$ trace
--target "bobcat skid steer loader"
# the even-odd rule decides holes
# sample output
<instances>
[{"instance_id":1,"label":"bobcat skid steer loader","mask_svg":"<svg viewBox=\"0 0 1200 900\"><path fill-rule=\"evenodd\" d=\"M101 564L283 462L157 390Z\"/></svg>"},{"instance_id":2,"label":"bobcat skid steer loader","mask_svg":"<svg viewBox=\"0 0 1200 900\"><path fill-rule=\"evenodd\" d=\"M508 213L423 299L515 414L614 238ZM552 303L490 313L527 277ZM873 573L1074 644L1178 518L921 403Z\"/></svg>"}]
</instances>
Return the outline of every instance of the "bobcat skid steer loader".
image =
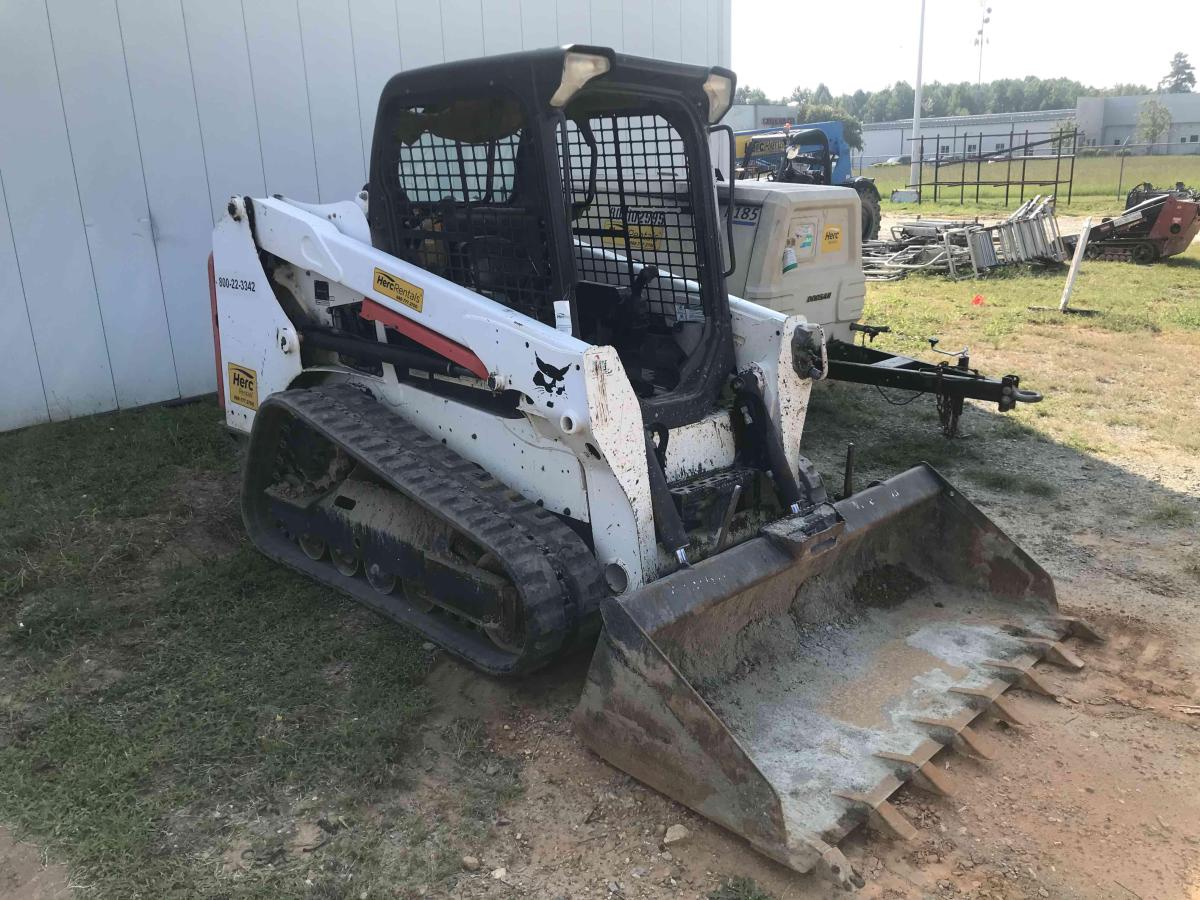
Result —
<instances>
[{"instance_id":1,"label":"bobcat skid steer loader","mask_svg":"<svg viewBox=\"0 0 1200 900\"><path fill-rule=\"evenodd\" d=\"M211 278L220 390L229 427L250 434L242 500L246 529L263 553L408 625L486 674L523 674L571 651L596 652L575 720L578 733L598 754L800 871L818 868L845 886L861 882L836 847L841 836L866 819L908 829L886 798L909 779L944 790L944 776L930 762L945 745L985 752L970 723L988 707L1015 716L1001 695L1010 684L1038 685L1032 666L1043 657L1074 659L1060 641L1083 626L1059 616L1051 579L932 468L921 465L834 503L799 448L810 385L824 370L820 327L728 295L708 134L734 96L734 74L577 46L444 65L394 76L380 97L367 189L354 201L322 205L235 196L214 232ZM857 222L848 218L844 265L857 266Z\"/></svg>"}]
</instances>

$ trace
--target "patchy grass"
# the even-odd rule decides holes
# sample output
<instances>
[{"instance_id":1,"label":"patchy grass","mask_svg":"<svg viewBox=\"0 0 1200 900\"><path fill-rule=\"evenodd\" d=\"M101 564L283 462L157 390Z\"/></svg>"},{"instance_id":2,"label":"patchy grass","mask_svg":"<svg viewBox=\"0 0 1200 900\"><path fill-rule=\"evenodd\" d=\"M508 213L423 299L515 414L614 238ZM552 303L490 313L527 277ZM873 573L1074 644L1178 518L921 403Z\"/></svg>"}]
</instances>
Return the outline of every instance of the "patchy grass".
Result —
<instances>
[{"instance_id":1,"label":"patchy grass","mask_svg":"<svg viewBox=\"0 0 1200 900\"><path fill-rule=\"evenodd\" d=\"M73 880L104 897L393 896L393 890L443 889L457 871L463 840L478 838L520 787L517 764L490 753L478 723L452 722L446 760L424 753L420 729L430 698L423 682L432 660L412 633L265 559L246 543L236 518L236 444L224 431L213 403L154 409L40 427L0 436L8 476L0 488L0 606L0 819L69 862ZM455 788L436 816L414 805L411 787L435 767Z\"/></svg>"},{"instance_id":2,"label":"patchy grass","mask_svg":"<svg viewBox=\"0 0 1200 900\"><path fill-rule=\"evenodd\" d=\"M1145 523L1171 528L1182 528L1192 526L1196 520L1195 514L1186 506L1179 502L1171 501L1162 501L1155 504L1145 511L1142 518Z\"/></svg>"},{"instance_id":3,"label":"patchy grass","mask_svg":"<svg viewBox=\"0 0 1200 900\"><path fill-rule=\"evenodd\" d=\"M175 409L155 408L77 420L0 435L0 456L6 460L7 477L0 484L0 601L28 591L88 583L101 584L135 573L190 515L197 499L180 486L182 473L229 474L235 466L232 439L215 425L213 404L190 404Z\"/></svg>"},{"instance_id":4,"label":"patchy grass","mask_svg":"<svg viewBox=\"0 0 1200 900\"><path fill-rule=\"evenodd\" d=\"M1200 246L1193 246L1187 253L1153 266L1085 261L1072 298L1072 305L1101 311L1096 317L1074 317L1028 310L1030 306L1057 306L1065 271L1015 271L993 277L955 282L939 277L912 277L898 282L871 284L863 321L891 324L894 331L875 340L877 348L932 359L927 337L939 336L941 349L971 348L973 363L988 373L1018 372L1025 386L1044 392L1046 400L1001 418L1007 428L1021 429L1088 454L1142 455L1170 448L1200 454L1200 410L1194 395L1162 386L1189 384L1193 377L1191 361L1200 349L1200 306L1195 299L1200 276ZM869 418L870 412L859 410L859 419Z\"/></svg>"},{"instance_id":5,"label":"patchy grass","mask_svg":"<svg viewBox=\"0 0 1200 900\"><path fill-rule=\"evenodd\" d=\"M753 879L742 876L737 876L726 880L719 888L708 895L709 900L773 900L772 896L760 888Z\"/></svg>"},{"instance_id":6,"label":"patchy grass","mask_svg":"<svg viewBox=\"0 0 1200 900\"><path fill-rule=\"evenodd\" d=\"M1030 496L1042 498L1052 498L1058 495L1059 489L1054 485L1039 478L1023 474L989 468L967 469L965 475L976 483L999 493L1012 494L1026 494Z\"/></svg>"}]
</instances>

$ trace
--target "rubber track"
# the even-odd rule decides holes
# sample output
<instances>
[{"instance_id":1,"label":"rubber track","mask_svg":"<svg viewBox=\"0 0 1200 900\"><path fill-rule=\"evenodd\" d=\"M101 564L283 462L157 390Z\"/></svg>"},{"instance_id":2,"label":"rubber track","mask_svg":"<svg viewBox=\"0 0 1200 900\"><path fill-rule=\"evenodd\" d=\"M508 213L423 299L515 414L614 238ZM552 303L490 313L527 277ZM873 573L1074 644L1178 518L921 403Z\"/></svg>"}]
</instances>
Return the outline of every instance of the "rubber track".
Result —
<instances>
[{"instance_id":1,"label":"rubber track","mask_svg":"<svg viewBox=\"0 0 1200 900\"><path fill-rule=\"evenodd\" d=\"M554 514L540 507L384 406L362 388L345 383L273 393L258 411L243 490L243 510L252 539L267 554L313 575L312 567L302 563L299 547L294 554L273 552L261 539L265 524L261 512L279 444L273 433L259 437L261 423L268 432L281 415L302 423L342 449L394 489L495 555L522 596L527 640L521 655L506 654L495 647L486 653L473 652L471 641L446 641L444 616L438 629L427 630L410 615L402 618L455 654L492 674L524 673L547 663L597 616L599 603L606 591L599 565L583 540ZM355 589L349 593L378 607L379 601Z\"/></svg>"}]
</instances>

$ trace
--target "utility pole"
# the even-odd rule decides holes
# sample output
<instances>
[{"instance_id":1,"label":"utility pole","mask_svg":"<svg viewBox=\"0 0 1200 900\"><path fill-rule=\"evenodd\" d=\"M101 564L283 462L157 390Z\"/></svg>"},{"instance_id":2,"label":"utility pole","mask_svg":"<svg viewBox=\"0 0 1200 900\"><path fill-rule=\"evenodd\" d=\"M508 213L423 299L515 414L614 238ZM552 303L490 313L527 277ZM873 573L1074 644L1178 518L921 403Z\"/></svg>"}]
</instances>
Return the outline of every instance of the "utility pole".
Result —
<instances>
[{"instance_id":1,"label":"utility pole","mask_svg":"<svg viewBox=\"0 0 1200 900\"><path fill-rule=\"evenodd\" d=\"M912 125L909 187L919 189L921 181L921 170L922 162L920 158L919 143L922 96L922 72L925 11L925 0L921 0L920 7L917 67L916 81L914 93L914 104Z\"/></svg>"},{"instance_id":2,"label":"utility pole","mask_svg":"<svg viewBox=\"0 0 1200 900\"><path fill-rule=\"evenodd\" d=\"M979 48L979 56L977 78L977 87L981 85L983 50L986 42L985 31L986 27L990 22L990 15L992 11L990 6L984 7L984 0L981 0L981 22L975 39L975 43Z\"/></svg>"}]
</instances>

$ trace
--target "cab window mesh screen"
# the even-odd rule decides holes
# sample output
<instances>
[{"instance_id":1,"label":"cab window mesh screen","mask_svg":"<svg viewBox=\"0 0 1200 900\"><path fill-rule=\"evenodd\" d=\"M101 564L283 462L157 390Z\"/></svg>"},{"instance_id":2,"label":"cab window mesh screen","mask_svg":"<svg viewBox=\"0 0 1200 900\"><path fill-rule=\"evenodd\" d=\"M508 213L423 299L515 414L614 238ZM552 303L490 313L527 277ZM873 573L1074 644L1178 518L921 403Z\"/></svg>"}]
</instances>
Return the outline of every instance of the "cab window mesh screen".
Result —
<instances>
[{"instance_id":1,"label":"cab window mesh screen","mask_svg":"<svg viewBox=\"0 0 1200 900\"><path fill-rule=\"evenodd\" d=\"M564 179L572 216L578 279L627 286L631 284L643 265L654 265L660 272L644 292L649 314L663 317L667 323L704 319L697 263L698 246L691 200L691 174L682 138L666 118L658 115L609 115L568 122L565 133L560 133L560 153L570 156L569 179ZM590 168L595 159L595 197L590 196Z\"/></svg>"},{"instance_id":2,"label":"cab window mesh screen","mask_svg":"<svg viewBox=\"0 0 1200 900\"><path fill-rule=\"evenodd\" d=\"M425 132L414 145L400 147L399 180L401 188L413 203L435 203L445 199L475 203L510 202L515 181L516 157L521 135L515 134L482 144L463 143Z\"/></svg>"},{"instance_id":3,"label":"cab window mesh screen","mask_svg":"<svg viewBox=\"0 0 1200 900\"><path fill-rule=\"evenodd\" d=\"M393 190L395 205L393 254L548 324L553 322L551 255L545 227L544 197L539 196L533 179L522 180L522 167L532 167L532 146L527 133L498 102L502 113L480 122L478 104L467 107L462 115L455 108L432 110L415 107L400 112L395 149L397 178Z\"/></svg>"}]
</instances>

